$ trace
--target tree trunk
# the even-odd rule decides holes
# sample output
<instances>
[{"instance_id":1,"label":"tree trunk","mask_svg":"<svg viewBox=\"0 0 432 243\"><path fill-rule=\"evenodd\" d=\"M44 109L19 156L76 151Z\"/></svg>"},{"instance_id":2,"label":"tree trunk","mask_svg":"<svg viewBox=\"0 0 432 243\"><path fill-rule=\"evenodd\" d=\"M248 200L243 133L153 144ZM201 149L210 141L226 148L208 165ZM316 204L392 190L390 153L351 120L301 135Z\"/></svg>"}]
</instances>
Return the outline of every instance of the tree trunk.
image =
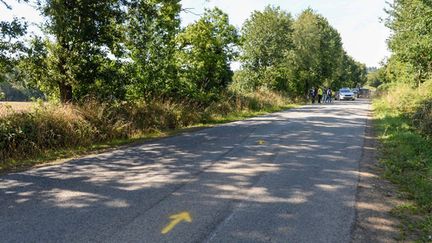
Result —
<instances>
[{"instance_id":1,"label":"tree trunk","mask_svg":"<svg viewBox=\"0 0 432 243\"><path fill-rule=\"evenodd\" d=\"M61 102L64 104L72 102L73 97L72 92L72 86L69 84L59 83L60 97Z\"/></svg>"},{"instance_id":2,"label":"tree trunk","mask_svg":"<svg viewBox=\"0 0 432 243\"><path fill-rule=\"evenodd\" d=\"M66 81L67 74L66 65L67 61L66 60L65 53L61 52L59 56L58 68L60 75L61 73L62 80L58 81L60 96L60 101L64 104L72 102L73 96L72 90L72 86ZM69 47L69 46L65 44L62 45L63 50L66 50L66 54Z\"/></svg>"}]
</instances>

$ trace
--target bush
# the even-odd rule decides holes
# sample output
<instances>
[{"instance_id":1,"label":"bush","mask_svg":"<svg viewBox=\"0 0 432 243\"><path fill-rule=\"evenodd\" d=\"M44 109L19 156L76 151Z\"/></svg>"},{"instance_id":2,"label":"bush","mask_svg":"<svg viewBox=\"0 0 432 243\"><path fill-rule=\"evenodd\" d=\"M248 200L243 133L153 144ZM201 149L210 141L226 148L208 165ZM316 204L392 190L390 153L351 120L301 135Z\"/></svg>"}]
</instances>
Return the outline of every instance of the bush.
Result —
<instances>
[{"instance_id":1,"label":"bush","mask_svg":"<svg viewBox=\"0 0 432 243\"><path fill-rule=\"evenodd\" d=\"M388 86L383 95L374 101L374 111L376 119L376 123L382 144L380 154L380 161L384 165L387 177L399 185L409 198L415 202L416 214L416 220L412 227L417 228L423 228L423 235L419 237L427 239L432 231L432 224L430 224L430 217L421 217L429 215L432 211L432 142L431 138L432 124L432 81L424 83L420 88L415 88L402 84L395 84Z\"/></svg>"},{"instance_id":2,"label":"bush","mask_svg":"<svg viewBox=\"0 0 432 243\"><path fill-rule=\"evenodd\" d=\"M432 137L432 100L425 100L417 109L413 116L413 123L415 127L416 128L421 132L426 135L430 137Z\"/></svg>"},{"instance_id":3,"label":"bush","mask_svg":"<svg viewBox=\"0 0 432 243\"><path fill-rule=\"evenodd\" d=\"M48 148L64 148L90 144L94 141L95 129L88 121L74 111L72 107L42 106L32 112L13 113L0 118L0 160L5 161L11 158L29 158L36 154L40 153Z\"/></svg>"},{"instance_id":4,"label":"bush","mask_svg":"<svg viewBox=\"0 0 432 243\"><path fill-rule=\"evenodd\" d=\"M9 112L0 117L0 162L0 168L5 167L7 161L33 158L51 150L74 148L84 146L132 137L138 134L160 130L174 129L210 121L216 118L244 112L259 111L272 111L286 106L289 102L283 95L264 90L260 90L245 95L237 92L230 92L220 95L219 100L206 106L195 102L182 102L153 100L153 101L124 102L102 103L95 100L89 100L77 105L40 104L35 109L25 112Z\"/></svg>"},{"instance_id":5,"label":"bush","mask_svg":"<svg viewBox=\"0 0 432 243\"><path fill-rule=\"evenodd\" d=\"M412 119L413 115L421 110L422 110L428 100L432 99L432 80L423 83L420 87L416 88L408 84L402 83L391 83L381 86L377 91L379 98L395 110L399 112L408 118Z\"/></svg>"}]
</instances>

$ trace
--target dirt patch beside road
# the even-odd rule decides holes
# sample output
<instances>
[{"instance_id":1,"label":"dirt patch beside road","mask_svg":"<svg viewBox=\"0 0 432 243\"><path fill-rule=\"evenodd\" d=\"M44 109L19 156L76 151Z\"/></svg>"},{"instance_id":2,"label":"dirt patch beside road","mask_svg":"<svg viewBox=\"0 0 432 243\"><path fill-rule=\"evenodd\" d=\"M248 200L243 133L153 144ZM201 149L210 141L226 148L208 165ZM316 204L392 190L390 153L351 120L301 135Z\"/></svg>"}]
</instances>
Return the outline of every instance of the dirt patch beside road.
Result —
<instances>
[{"instance_id":1,"label":"dirt patch beside road","mask_svg":"<svg viewBox=\"0 0 432 243\"><path fill-rule=\"evenodd\" d=\"M356 211L356 220L352 235L352 242L393 242L398 241L400 234L400 223L398 219L391 215L391 210L397 206L402 204L403 200L398 197L396 186L387 181L380 176L383 174L383 169L378 166L377 157L377 152L378 142L375 137L371 118L369 118L366 126L365 139L362 157L360 163L360 172L359 185L357 194Z\"/></svg>"}]
</instances>

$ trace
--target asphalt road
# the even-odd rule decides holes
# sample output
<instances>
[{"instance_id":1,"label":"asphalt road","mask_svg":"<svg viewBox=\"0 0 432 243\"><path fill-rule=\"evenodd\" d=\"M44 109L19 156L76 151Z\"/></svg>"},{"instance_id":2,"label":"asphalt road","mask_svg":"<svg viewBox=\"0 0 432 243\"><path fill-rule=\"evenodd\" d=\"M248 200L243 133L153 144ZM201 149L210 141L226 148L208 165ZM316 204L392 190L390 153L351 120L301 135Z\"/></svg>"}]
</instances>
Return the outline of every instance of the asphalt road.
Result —
<instances>
[{"instance_id":1,"label":"asphalt road","mask_svg":"<svg viewBox=\"0 0 432 243\"><path fill-rule=\"evenodd\" d=\"M34 169L24 172L0 176L0 242L270 242L350 242L355 215L355 197L358 181L358 172L369 105L364 99L353 102L339 102L329 105L312 105L167 138L152 141L123 149L73 160L65 164Z\"/></svg>"}]
</instances>

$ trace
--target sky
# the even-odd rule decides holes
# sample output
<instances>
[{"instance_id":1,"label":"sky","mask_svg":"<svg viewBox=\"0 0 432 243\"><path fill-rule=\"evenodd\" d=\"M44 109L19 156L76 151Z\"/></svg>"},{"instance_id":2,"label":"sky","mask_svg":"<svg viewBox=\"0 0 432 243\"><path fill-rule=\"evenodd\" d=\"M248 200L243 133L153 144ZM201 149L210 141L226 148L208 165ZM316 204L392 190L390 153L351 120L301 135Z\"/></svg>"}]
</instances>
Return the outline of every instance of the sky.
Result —
<instances>
[{"instance_id":1,"label":"sky","mask_svg":"<svg viewBox=\"0 0 432 243\"><path fill-rule=\"evenodd\" d=\"M380 62L386 57L390 55L387 46L386 41L391 33L379 19L387 17L383 9L387 7L386 0L181 0L183 8L188 10L183 11L181 15L183 26L194 22L203 13L205 8L212 8L217 6L229 15L231 24L240 28L244 22L251 14L255 10L261 11L268 5L279 6L284 10L288 11L295 17L303 10L310 7L320 14L327 18L331 25L338 30L341 35L344 47L348 54L358 61L364 63L368 66L380 66ZM12 11L6 9L4 6L0 5L0 20L10 20L13 16L26 18L32 24L30 30L32 32L38 33L36 25L42 22L43 20L36 10L27 4L19 4L14 0L5 0L13 7Z\"/></svg>"},{"instance_id":2,"label":"sky","mask_svg":"<svg viewBox=\"0 0 432 243\"><path fill-rule=\"evenodd\" d=\"M251 14L254 10L262 10L268 5L279 6L284 10L289 12L295 17L305 9L310 7L328 19L331 25L338 30L341 35L344 47L348 54L358 61L364 63L369 67L376 66L380 66L380 62L386 57L390 55L386 42L390 34L390 32L379 19L385 18L386 14L383 9L387 7L386 0L211 0L207 1L203 0L182 0L183 8L191 9L194 13L182 12L183 25L190 23L200 17L195 14L202 14L204 8L211 8L216 6L220 8L229 15L231 23L240 28L244 22Z\"/></svg>"}]
</instances>

